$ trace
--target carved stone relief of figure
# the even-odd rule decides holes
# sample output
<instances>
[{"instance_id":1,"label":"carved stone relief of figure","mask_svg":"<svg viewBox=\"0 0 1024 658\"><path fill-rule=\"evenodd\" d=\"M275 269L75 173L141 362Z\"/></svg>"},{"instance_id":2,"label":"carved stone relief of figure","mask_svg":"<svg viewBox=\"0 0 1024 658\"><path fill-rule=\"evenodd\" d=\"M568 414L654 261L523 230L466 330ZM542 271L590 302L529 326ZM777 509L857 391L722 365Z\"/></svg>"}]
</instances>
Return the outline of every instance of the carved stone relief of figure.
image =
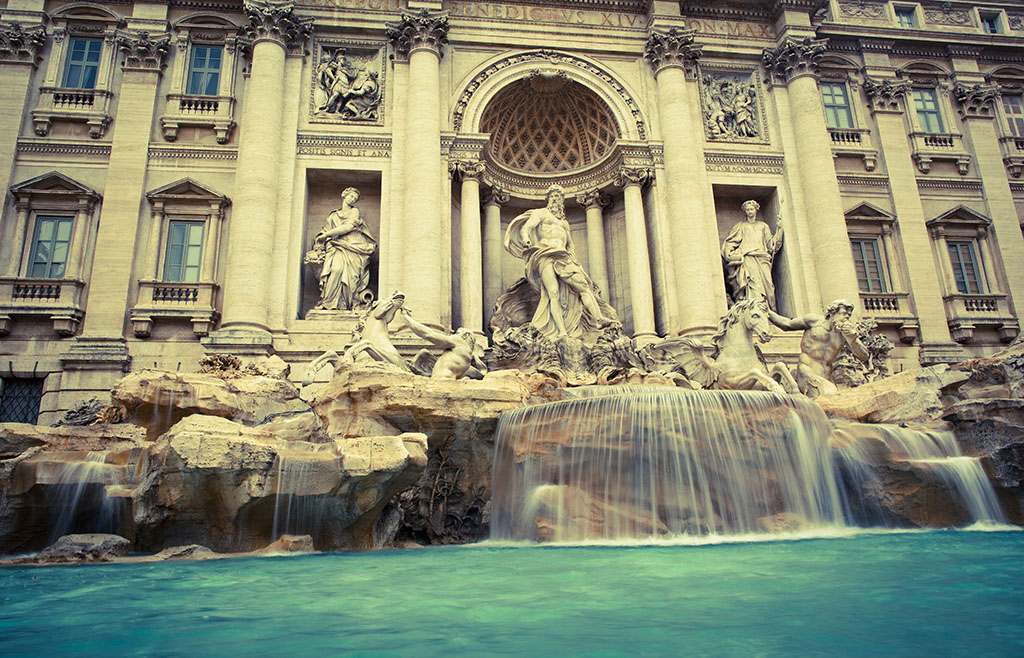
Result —
<instances>
[{"instance_id":1,"label":"carved stone relief of figure","mask_svg":"<svg viewBox=\"0 0 1024 658\"><path fill-rule=\"evenodd\" d=\"M734 301L765 299L772 310L776 309L775 288L772 278L772 265L774 257L781 247L783 234L781 219L777 221L777 227L774 235L766 223L757 219L757 212L761 206L755 201L749 199L741 205L746 218L733 226L723 243L721 252L728 274L728 281Z\"/></svg>"},{"instance_id":2,"label":"carved stone relief of figure","mask_svg":"<svg viewBox=\"0 0 1024 658\"><path fill-rule=\"evenodd\" d=\"M350 310L363 307L372 302L373 296L369 288L369 260L376 248L376 243L355 205L359 198L359 191L349 186L342 193L342 207L330 213L324 226L316 236L311 249L306 255L305 262L318 269L320 297L315 309L332 310Z\"/></svg>"},{"instance_id":3,"label":"carved stone relief of figure","mask_svg":"<svg viewBox=\"0 0 1024 658\"><path fill-rule=\"evenodd\" d=\"M322 47L322 59L315 71L314 114L322 116L335 116L343 120L360 121L376 121L379 117L381 94L379 75L375 69L379 67L376 57L360 58L347 54L345 48L338 48L332 51Z\"/></svg>"},{"instance_id":4,"label":"carved stone relief of figure","mask_svg":"<svg viewBox=\"0 0 1024 658\"><path fill-rule=\"evenodd\" d=\"M701 74L701 93L705 130L708 139L723 141L763 141L764 137L760 119L756 79L753 72L744 73L711 71Z\"/></svg>"}]
</instances>

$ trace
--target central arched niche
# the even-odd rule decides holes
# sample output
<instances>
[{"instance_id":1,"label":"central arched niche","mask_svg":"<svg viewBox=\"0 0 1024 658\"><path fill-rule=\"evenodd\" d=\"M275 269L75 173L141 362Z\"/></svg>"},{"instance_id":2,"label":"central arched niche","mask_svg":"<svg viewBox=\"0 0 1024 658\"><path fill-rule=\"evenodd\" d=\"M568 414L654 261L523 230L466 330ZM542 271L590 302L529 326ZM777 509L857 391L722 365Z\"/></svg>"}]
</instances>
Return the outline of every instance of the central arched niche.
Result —
<instances>
[{"instance_id":1,"label":"central arched niche","mask_svg":"<svg viewBox=\"0 0 1024 658\"><path fill-rule=\"evenodd\" d=\"M496 164L524 174L557 174L585 169L598 162L613 149L621 134L609 108L592 90L557 73L547 74L537 73L507 85L493 97L484 110L479 132L490 133L489 155Z\"/></svg>"}]
</instances>

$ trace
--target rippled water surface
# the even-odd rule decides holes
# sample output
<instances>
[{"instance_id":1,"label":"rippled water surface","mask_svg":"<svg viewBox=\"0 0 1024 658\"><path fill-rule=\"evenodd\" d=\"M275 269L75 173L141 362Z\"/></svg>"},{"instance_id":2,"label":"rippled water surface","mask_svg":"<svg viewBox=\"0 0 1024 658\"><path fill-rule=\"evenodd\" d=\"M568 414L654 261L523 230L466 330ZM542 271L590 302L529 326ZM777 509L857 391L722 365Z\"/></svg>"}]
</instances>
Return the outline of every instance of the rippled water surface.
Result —
<instances>
[{"instance_id":1,"label":"rippled water surface","mask_svg":"<svg viewBox=\"0 0 1024 658\"><path fill-rule=\"evenodd\" d=\"M369 553L246 558L219 561L0 569L0 655L291 656L299 655L450 656L458 655L711 656L1024 656L1024 533L946 531L711 545L497 547L487 545Z\"/></svg>"}]
</instances>

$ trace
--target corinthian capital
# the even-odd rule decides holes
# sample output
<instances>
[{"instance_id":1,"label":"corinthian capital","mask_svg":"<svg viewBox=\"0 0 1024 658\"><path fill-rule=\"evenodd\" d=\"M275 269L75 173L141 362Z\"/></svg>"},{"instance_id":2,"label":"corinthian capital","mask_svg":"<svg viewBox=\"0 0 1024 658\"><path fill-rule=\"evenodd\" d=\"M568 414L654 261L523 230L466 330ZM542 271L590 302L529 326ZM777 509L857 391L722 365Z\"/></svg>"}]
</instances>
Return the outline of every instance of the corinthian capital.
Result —
<instances>
[{"instance_id":1,"label":"corinthian capital","mask_svg":"<svg viewBox=\"0 0 1024 658\"><path fill-rule=\"evenodd\" d=\"M289 48L295 47L303 42L313 31L313 19L309 17L302 18L295 15L293 0L245 0L244 9L250 23L245 29L248 36L254 40L273 40Z\"/></svg>"},{"instance_id":2,"label":"corinthian capital","mask_svg":"<svg viewBox=\"0 0 1024 658\"><path fill-rule=\"evenodd\" d=\"M582 207L589 210L591 208L606 208L611 205L612 201L610 197L601 193L600 190L593 190L577 195L575 199Z\"/></svg>"},{"instance_id":3,"label":"corinthian capital","mask_svg":"<svg viewBox=\"0 0 1024 658\"><path fill-rule=\"evenodd\" d=\"M453 175L458 175L464 180L469 179L478 180L485 170L485 166L483 162L478 160L454 160L449 162L449 172Z\"/></svg>"},{"instance_id":4,"label":"corinthian capital","mask_svg":"<svg viewBox=\"0 0 1024 658\"><path fill-rule=\"evenodd\" d=\"M416 14L402 13L400 22L394 23L386 23L386 37L391 43L397 56L401 58L407 58L415 49L429 49L440 55L448 42L448 12L432 14L425 8Z\"/></svg>"},{"instance_id":5,"label":"corinthian capital","mask_svg":"<svg viewBox=\"0 0 1024 658\"><path fill-rule=\"evenodd\" d=\"M5 25L0 25L0 61L7 62L23 62L35 64L38 59L40 52L45 42L45 29L40 25L27 30L23 29L20 23L15 22Z\"/></svg>"},{"instance_id":6,"label":"corinthian capital","mask_svg":"<svg viewBox=\"0 0 1024 658\"><path fill-rule=\"evenodd\" d=\"M485 194L484 201L484 205L502 205L506 203L510 200L510 194L499 186L494 184Z\"/></svg>"},{"instance_id":7,"label":"corinthian capital","mask_svg":"<svg viewBox=\"0 0 1024 658\"><path fill-rule=\"evenodd\" d=\"M868 78L863 85L864 90L868 100L869 109L873 112L900 112L899 98L904 97L911 91L912 83L908 80L901 80L889 79L879 80Z\"/></svg>"},{"instance_id":8,"label":"corinthian capital","mask_svg":"<svg viewBox=\"0 0 1024 658\"><path fill-rule=\"evenodd\" d=\"M619 169L616 179L616 185L624 188L633 185L643 185L648 179L652 177L653 173L650 169L642 167L623 167Z\"/></svg>"},{"instance_id":9,"label":"corinthian capital","mask_svg":"<svg viewBox=\"0 0 1024 658\"><path fill-rule=\"evenodd\" d=\"M774 49L764 49L762 56L763 64L769 76L773 80L784 84L797 77L804 75L817 75L819 68L819 61L826 49L827 39L813 39L809 37L801 40L788 39Z\"/></svg>"},{"instance_id":10,"label":"corinthian capital","mask_svg":"<svg viewBox=\"0 0 1024 658\"><path fill-rule=\"evenodd\" d=\"M156 40L151 39L147 31L141 31L135 34L118 36L117 45L124 57L122 66L126 69L160 70L164 67L167 54L169 50L169 37L164 37Z\"/></svg>"},{"instance_id":11,"label":"corinthian capital","mask_svg":"<svg viewBox=\"0 0 1024 658\"><path fill-rule=\"evenodd\" d=\"M981 84L967 85L957 83L953 90L954 97L959 105L959 112L962 118L994 118L994 105L1000 95L1000 88L996 85L985 85Z\"/></svg>"},{"instance_id":12,"label":"corinthian capital","mask_svg":"<svg viewBox=\"0 0 1024 658\"><path fill-rule=\"evenodd\" d=\"M691 70L696 62L701 56L703 46L693 44L695 30L681 30L677 28L672 28L666 33L652 31L644 49L644 58L648 60L656 73L665 68L674 67Z\"/></svg>"}]
</instances>

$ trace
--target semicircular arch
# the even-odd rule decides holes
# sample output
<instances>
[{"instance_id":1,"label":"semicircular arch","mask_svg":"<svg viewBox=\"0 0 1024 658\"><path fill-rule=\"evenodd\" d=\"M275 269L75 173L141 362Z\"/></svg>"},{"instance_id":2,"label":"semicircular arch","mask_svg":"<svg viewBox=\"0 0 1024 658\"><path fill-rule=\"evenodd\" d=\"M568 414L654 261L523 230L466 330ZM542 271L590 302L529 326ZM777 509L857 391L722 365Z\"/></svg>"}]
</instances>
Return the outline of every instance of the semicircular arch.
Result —
<instances>
[{"instance_id":1,"label":"semicircular arch","mask_svg":"<svg viewBox=\"0 0 1024 658\"><path fill-rule=\"evenodd\" d=\"M486 108L498 93L508 85L538 72L545 75L558 75L585 86L607 105L622 137L629 140L647 140L647 124L635 95L624 83L597 62L572 54L542 49L537 49L498 56L480 65L460 82L459 88L463 90L453 108L449 124L455 132L478 132Z\"/></svg>"}]
</instances>

